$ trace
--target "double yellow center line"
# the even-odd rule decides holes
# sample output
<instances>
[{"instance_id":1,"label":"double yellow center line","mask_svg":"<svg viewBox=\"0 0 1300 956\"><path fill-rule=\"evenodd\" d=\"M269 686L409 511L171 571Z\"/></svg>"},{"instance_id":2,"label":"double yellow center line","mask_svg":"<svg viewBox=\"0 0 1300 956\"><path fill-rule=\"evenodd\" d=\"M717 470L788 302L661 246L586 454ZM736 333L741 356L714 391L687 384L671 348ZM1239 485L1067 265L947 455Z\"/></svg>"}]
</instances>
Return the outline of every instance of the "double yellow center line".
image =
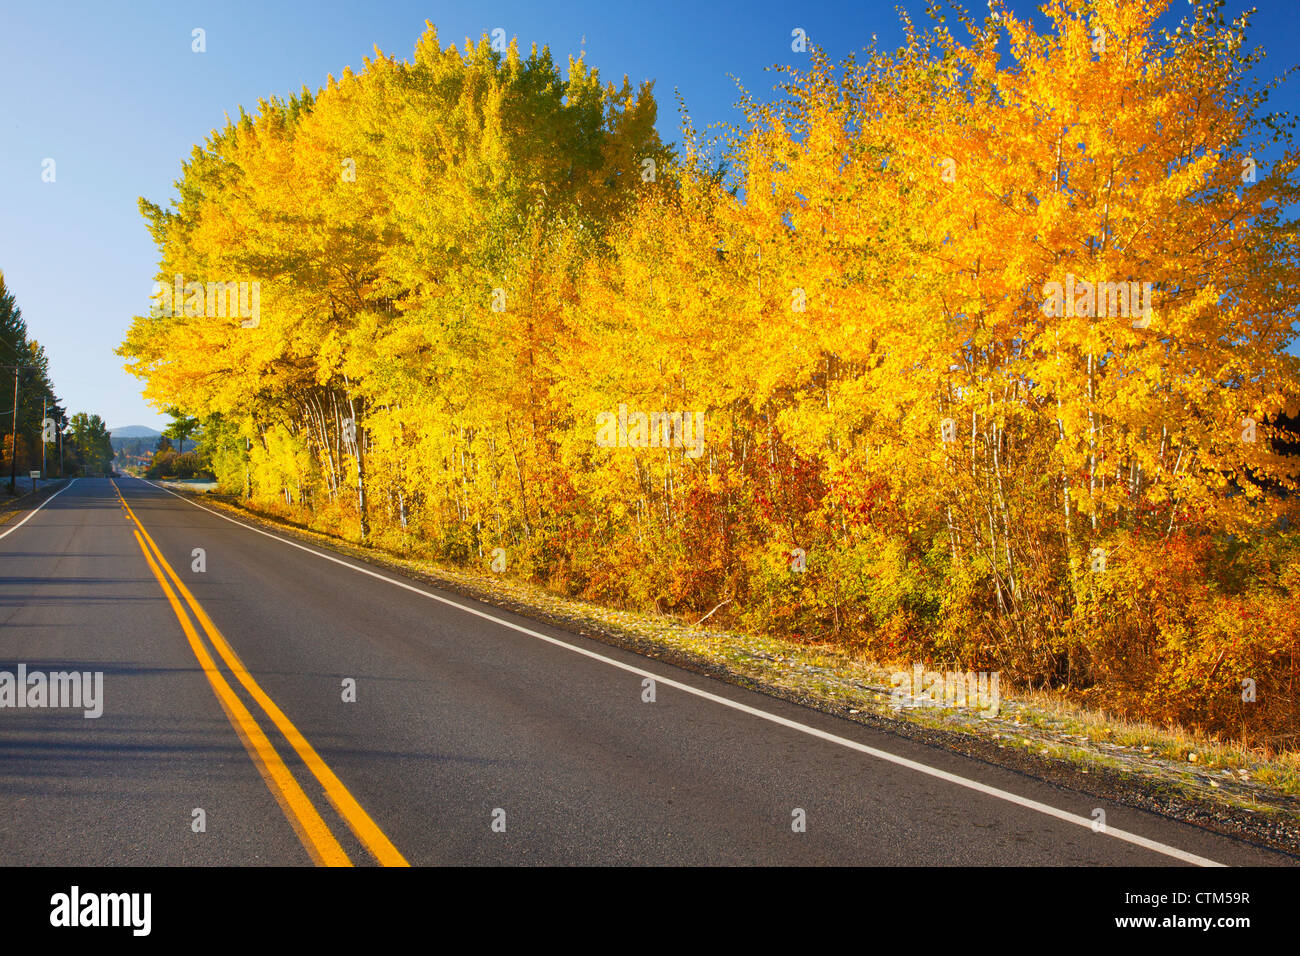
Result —
<instances>
[{"instance_id":1,"label":"double yellow center line","mask_svg":"<svg viewBox=\"0 0 1300 956\"><path fill-rule=\"evenodd\" d=\"M178 597L179 592L226 666L297 753L321 785L331 804L363 845L384 866L408 866L407 861L288 718L255 681L213 622L167 561L114 482L112 483L124 510L134 527L135 538L179 621L204 674L253 761L316 865L351 866L352 862L254 718L219 669Z\"/></svg>"}]
</instances>

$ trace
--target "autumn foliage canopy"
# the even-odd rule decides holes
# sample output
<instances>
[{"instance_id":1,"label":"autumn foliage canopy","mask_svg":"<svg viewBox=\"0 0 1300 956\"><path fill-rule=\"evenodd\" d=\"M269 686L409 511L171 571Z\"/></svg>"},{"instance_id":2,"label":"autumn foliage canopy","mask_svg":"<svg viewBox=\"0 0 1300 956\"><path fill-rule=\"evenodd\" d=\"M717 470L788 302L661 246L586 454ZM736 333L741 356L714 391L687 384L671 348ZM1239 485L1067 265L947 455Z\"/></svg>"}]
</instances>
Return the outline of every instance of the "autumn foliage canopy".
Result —
<instances>
[{"instance_id":1,"label":"autumn foliage canopy","mask_svg":"<svg viewBox=\"0 0 1300 956\"><path fill-rule=\"evenodd\" d=\"M1242 22L1224 23L1213 0L1198 5L1175 33L1156 28L1167 2L1048 2L1043 32L994 3L988 19L907 29L905 46L832 64L814 50L804 71L785 71L777 98L742 100L749 122L706 144L685 124L680 150L659 142L652 87L606 84L580 59L563 76L546 51L493 50L489 42L443 47L431 26L407 62L378 54L317 92L269 102L215 132L185 163L172 209L141 202L161 255L158 280L199 294L135 319L120 351L154 400L205 420L205 445L226 488L365 541L485 566L500 547L509 571L588 598L696 619L723 604L710 622L850 645L881 661L920 660L1001 671L1023 685L1062 687L1105 708L1294 747L1300 616L1295 461L1278 446L1300 394L1300 367L1289 352L1297 310L1296 165L1288 127L1268 113ZM260 312L253 323L205 307L205 283L257 282ZM703 452L669 438L672 413L704 417ZM626 441L597 442L600 417L627 419Z\"/></svg>"}]
</instances>

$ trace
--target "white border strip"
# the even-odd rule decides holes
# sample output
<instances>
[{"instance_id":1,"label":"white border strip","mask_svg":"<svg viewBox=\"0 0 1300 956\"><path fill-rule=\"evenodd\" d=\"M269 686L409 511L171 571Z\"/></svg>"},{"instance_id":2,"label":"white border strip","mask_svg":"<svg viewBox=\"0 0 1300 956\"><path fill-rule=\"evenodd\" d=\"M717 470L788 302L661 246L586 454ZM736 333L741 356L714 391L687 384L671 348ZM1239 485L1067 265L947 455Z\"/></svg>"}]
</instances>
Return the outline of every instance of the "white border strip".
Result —
<instances>
[{"instance_id":1,"label":"white border strip","mask_svg":"<svg viewBox=\"0 0 1300 956\"><path fill-rule=\"evenodd\" d=\"M0 534L0 541L22 526L51 501L64 491L71 487L78 478L72 478L67 484L45 500L20 521Z\"/></svg>"},{"instance_id":2,"label":"white border strip","mask_svg":"<svg viewBox=\"0 0 1300 956\"><path fill-rule=\"evenodd\" d=\"M303 551L521 633L636 675L646 677L689 694L867 755L1043 814L1059 820L1093 829L1095 822L1091 817L1085 817L915 761L779 716L599 654L502 619L473 607L469 607L413 585L341 559L237 520L145 479L138 479L215 516ZM1226 865L1123 830L1106 826L1100 833L1193 865L1204 867L1221 867Z\"/></svg>"}]
</instances>

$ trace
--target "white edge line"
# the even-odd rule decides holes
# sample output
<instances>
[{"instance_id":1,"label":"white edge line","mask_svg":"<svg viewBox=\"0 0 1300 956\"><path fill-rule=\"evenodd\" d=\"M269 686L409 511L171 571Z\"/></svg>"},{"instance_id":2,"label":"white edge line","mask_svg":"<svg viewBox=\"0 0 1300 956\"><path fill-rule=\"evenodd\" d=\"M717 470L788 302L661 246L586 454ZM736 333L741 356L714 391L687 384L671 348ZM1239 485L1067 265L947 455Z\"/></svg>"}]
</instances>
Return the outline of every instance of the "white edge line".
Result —
<instances>
[{"instance_id":1,"label":"white edge line","mask_svg":"<svg viewBox=\"0 0 1300 956\"><path fill-rule=\"evenodd\" d=\"M521 633L631 673L645 677L695 696L914 771L1032 810L1068 823L1094 828L1094 820L900 756L738 702L565 642L423 589L253 526L209 508L146 479L138 479L215 516L303 551ZM1122 830L1106 826L1100 833L1193 865L1204 867L1224 867L1222 863Z\"/></svg>"},{"instance_id":2,"label":"white edge line","mask_svg":"<svg viewBox=\"0 0 1300 956\"><path fill-rule=\"evenodd\" d=\"M51 501L68 488L78 479L73 477L66 485L47 498L21 520L0 534L0 539L4 538L22 526Z\"/></svg>"}]
</instances>

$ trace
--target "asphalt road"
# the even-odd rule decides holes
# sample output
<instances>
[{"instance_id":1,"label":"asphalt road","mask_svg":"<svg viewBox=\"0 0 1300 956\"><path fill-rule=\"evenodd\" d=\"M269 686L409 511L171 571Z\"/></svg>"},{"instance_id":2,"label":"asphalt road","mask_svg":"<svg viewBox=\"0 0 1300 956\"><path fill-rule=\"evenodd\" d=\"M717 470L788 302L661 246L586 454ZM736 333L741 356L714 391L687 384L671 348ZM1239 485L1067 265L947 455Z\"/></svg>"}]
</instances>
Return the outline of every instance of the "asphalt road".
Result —
<instances>
[{"instance_id":1,"label":"asphalt road","mask_svg":"<svg viewBox=\"0 0 1300 956\"><path fill-rule=\"evenodd\" d=\"M11 865L510 864L1228 865L1295 864L1289 857L702 677L236 523L138 479L78 479L24 521L0 527L0 672L103 672L102 717L69 708L0 707L0 863ZM644 701L646 674L656 678L654 702ZM1097 807L1105 811L1105 830L1093 827Z\"/></svg>"}]
</instances>

